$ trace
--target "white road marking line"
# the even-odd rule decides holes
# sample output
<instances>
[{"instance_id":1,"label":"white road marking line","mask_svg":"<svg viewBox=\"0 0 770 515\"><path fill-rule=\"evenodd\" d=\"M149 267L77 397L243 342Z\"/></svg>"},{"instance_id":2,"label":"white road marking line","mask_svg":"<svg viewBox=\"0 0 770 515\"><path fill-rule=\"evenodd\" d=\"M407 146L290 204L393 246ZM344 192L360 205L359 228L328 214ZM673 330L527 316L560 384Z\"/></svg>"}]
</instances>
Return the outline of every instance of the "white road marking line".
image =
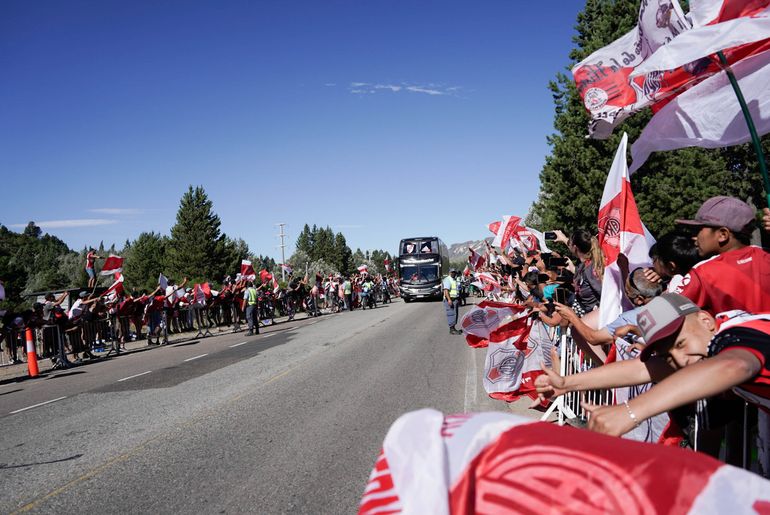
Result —
<instances>
[{"instance_id":1,"label":"white road marking line","mask_svg":"<svg viewBox=\"0 0 770 515\"><path fill-rule=\"evenodd\" d=\"M66 398L66 396L65 396L57 398L30 406L23 408L10 412L10 414L14 414L18 413L38 407L52 403Z\"/></svg>"},{"instance_id":2,"label":"white road marking line","mask_svg":"<svg viewBox=\"0 0 770 515\"><path fill-rule=\"evenodd\" d=\"M468 412L472 403L474 405L477 394L477 376L476 357L476 353L471 350L470 355L471 366L466 368L466 380L465 389L464 408L464 412Z\"/></svg>"},{"instance_id":3,"label":"white road marking line","mask_svg":"<svg viewBox=\"0 0 770 515\"><path fill-rule=\"evenodd\" d=\"M208 353L204 354L193 357L183 360L183 362L187 362L198 359L204 357L208 355Z\"/></svg>"},{"instance_id":4,"label":"white road marking line","mask_svg":"<svg viewBox=\"0 0 770 515\"><path fill-rule=\"evenodd\" d=\"M151 371L148 371L141 373L126 377L118 380L117 382L122 382L128 380L145 375L151 373Z\"/></svg>"},{"instance_id":5,"label":"white road marking line","mask_svg":"<svg viewBox=\"0 0 770 515\"><path fill-rule=\"evenodd\" d=\"M241 342L233 345L228 346L231 348L234 348L245 344L250 342L247 341L243 341L245 342Z\"/></svg>"},{"instance_id":6,"label":"white road marking line","mask_svg":"<svg viewBox=\"0 0 770 515\"><path fill-rule=\"evenodd\" d=\"M276 333L269 333L267 334L266 334L262 337L265 338L275 335L274 334Z\"/></svg>"}]
</instances>

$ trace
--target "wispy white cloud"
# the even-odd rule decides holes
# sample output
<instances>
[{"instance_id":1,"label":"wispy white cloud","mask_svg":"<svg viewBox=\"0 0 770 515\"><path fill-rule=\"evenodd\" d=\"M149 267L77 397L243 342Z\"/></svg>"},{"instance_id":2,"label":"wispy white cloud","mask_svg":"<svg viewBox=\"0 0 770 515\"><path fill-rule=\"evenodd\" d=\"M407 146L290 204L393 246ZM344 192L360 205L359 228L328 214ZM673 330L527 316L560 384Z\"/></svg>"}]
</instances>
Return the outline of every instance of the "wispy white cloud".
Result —
<instances>
[{"instance_id":1,"label":"wispy white cloud","mask_svg":"<svg viewBox=\"0 0 770 515\"><path fill-rule=\"evenodd\" d=\"M448 95L449 92L436 89L427 88L418 86L407 86L406 89L411 92L420 93L424 93L430 95Z\"/></svg>"},{"instance_id":2,"label":"wispy white cloud","mask_svg":"<svg viewBox=\"0 0 770 515\"><path fill-rule=\"evenodd\" d=\"M108 225L117 223L117 220L111 219L67 219L63 220L36 221L35 224L42 229L46 230L51 229L55 229L76 228ZM24 228L28 225L25 223L21 224L10 224L9 227L14 228Z\"/></svg>"},{"instance_id":3,"label":"wispy white cloud","mask_svg":"<svg viewBox=\"0 0 770 515\"><path fill-rule=\"evenodd\" d=\"M462 88L458 86L446 86L439 84L412 84L404 82L398 83L382 83L352 82L349 86L349 92L355 94L386 92L390 92L394 93L405 92L424 94L431 96L458 96Z\"/></svg>"},{"instance_id":4,"label":"wispy white cloud","mask_svg":"<svg viewBox=\"0 0 770 515\"><path fill-rule=\"evenodd\" d=\"M101 214L114 215L130 215L143 214L148 210L137 208L93 208L88 210L89 212Z\"/></svg>"}]
</instances>

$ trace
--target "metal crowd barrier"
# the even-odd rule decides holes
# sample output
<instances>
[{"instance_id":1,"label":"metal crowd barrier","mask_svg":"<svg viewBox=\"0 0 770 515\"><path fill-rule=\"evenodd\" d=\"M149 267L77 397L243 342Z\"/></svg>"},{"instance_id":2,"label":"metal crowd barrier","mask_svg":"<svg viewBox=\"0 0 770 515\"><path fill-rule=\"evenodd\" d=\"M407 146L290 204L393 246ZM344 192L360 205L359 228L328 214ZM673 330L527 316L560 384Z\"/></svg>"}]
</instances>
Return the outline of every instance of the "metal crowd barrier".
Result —
<instances>
[{"instance_id":1,"label":"metal crowd barrier","mask_svg":"<svg viewBox=\"0 0 770 515\"><path fill-rule=\"evenodd\" d=\"M770 416L749 403L745 403L741 425L742 440L738 452L742 459L742 467L770 479ZM570 424L580 426L587 424L587 415L580 404L583 399L591 404L604 405L611 405L615 403L614 389L583 392L569 392L555 399L540 419L545 422L555 412L559 425ZM578 347L568 329L562 332L559 345L560 364L559 373L563 376L581 373L592 367ZM699 428L697 424L690 438L697 451L698 432ZM731 454L730 441L725 439L722 451L725 456ZM752 424L755 419L758 425Z\"/></svg>"},{"instance_id":2,"label":"metal crowd barrier","mask_svg":"<svg viewBox=\"0 0 770 515\"><path fill-rule=\"evenodd\" d=\"M546 420L556 411L559 426L568 422L574 425L584 426L587 422L587 416L581 405L581 400L585 400L588 404L609 405L614 403L614 390L594 390L585 392L569 392L557 398L551 405L541 418L542 422ZM559 344L560 366L559 374L563 376L572 375L587 371L592 367L571 336L571 332L569 328L562 330Z\"/></svg>"}]
</instances>

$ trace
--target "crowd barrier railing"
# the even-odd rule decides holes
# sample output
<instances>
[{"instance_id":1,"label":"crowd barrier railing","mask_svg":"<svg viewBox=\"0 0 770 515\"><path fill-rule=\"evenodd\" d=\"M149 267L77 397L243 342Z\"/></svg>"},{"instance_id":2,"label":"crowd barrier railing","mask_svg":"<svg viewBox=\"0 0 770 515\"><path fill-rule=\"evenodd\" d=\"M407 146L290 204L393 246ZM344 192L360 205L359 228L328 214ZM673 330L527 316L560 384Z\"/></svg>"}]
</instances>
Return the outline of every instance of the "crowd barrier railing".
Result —
<instances>
[{"instance_id":1,"label":"crowd barrier railing","mask_svg":"<svg viewBox=\"0 0 770 515\"><path fill-rule=\"evenodd\" d=\"M541 418L542 421L548 420L555 411L559 426L567 423L584 426L587 421L587 415L581 405L582 399L590 404L603 405L614 404L614 394L612 390L594 390L586 392L569 392L554 400ZM579 348L572 336L569 328L565 329L560 328L561 334L559 341L559 355L560 359L559 372L562 376L572 375L586 371L592 367L590 362Z\"/></svg>"},{"instance_id":2,"label":"crowd barrier railing","mask_svg":"<svg viewBox=\"0 0 770 515\"><path fill-rule=\"evenodd\" d=\"M725 439L722 451L725 456L737 453L741 457L742 467L766 477L770 476L770 457L765 449L770 450L770 416L748 403L744 403L743 415L740 421L742 438L740 443L731 443L730 439ZM549 420L555 413L559 425L569 424L584 427L589 417L581 405L581 400L597 405L615 405L614 390L608 389L585 392L569 392L555 399L540 419L543 421ZM559 343L559 354L560 358L559 373L563 376L578 374L592 368L592 364L581 351L568 330L562 330ZM697 451L697 445L699 428L697 424L689 438ZM734 445L740 445L740 448L730 448Z\"/></svg>"}]
</instances>

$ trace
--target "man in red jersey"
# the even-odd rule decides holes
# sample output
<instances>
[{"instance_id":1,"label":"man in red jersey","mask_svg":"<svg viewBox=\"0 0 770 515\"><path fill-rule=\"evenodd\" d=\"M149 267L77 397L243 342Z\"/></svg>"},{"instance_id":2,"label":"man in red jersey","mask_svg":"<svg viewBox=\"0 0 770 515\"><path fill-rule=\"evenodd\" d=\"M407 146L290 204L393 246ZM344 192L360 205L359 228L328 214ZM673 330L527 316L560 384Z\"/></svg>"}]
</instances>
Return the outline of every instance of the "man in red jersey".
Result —
<instances>
[{"instance_id":1,"label":"man in red jersey","mask_svg":"<svg viewBox=\"0 0 770 515\"><path fill-rule=\"evenodd\" d=\"M714 316L722 312L738 309L753 313L770 312L770 254L758 247L749 245L750 236L756 225L755 210L740 200L732 197L718 196L705 201L693 220L676 220L680 224L694 227L698 230L695 240L699 253L703 257L712 257L695 265L683 279L676 292L690 299L702 309Z\"/></svg>"}]
</instances>

